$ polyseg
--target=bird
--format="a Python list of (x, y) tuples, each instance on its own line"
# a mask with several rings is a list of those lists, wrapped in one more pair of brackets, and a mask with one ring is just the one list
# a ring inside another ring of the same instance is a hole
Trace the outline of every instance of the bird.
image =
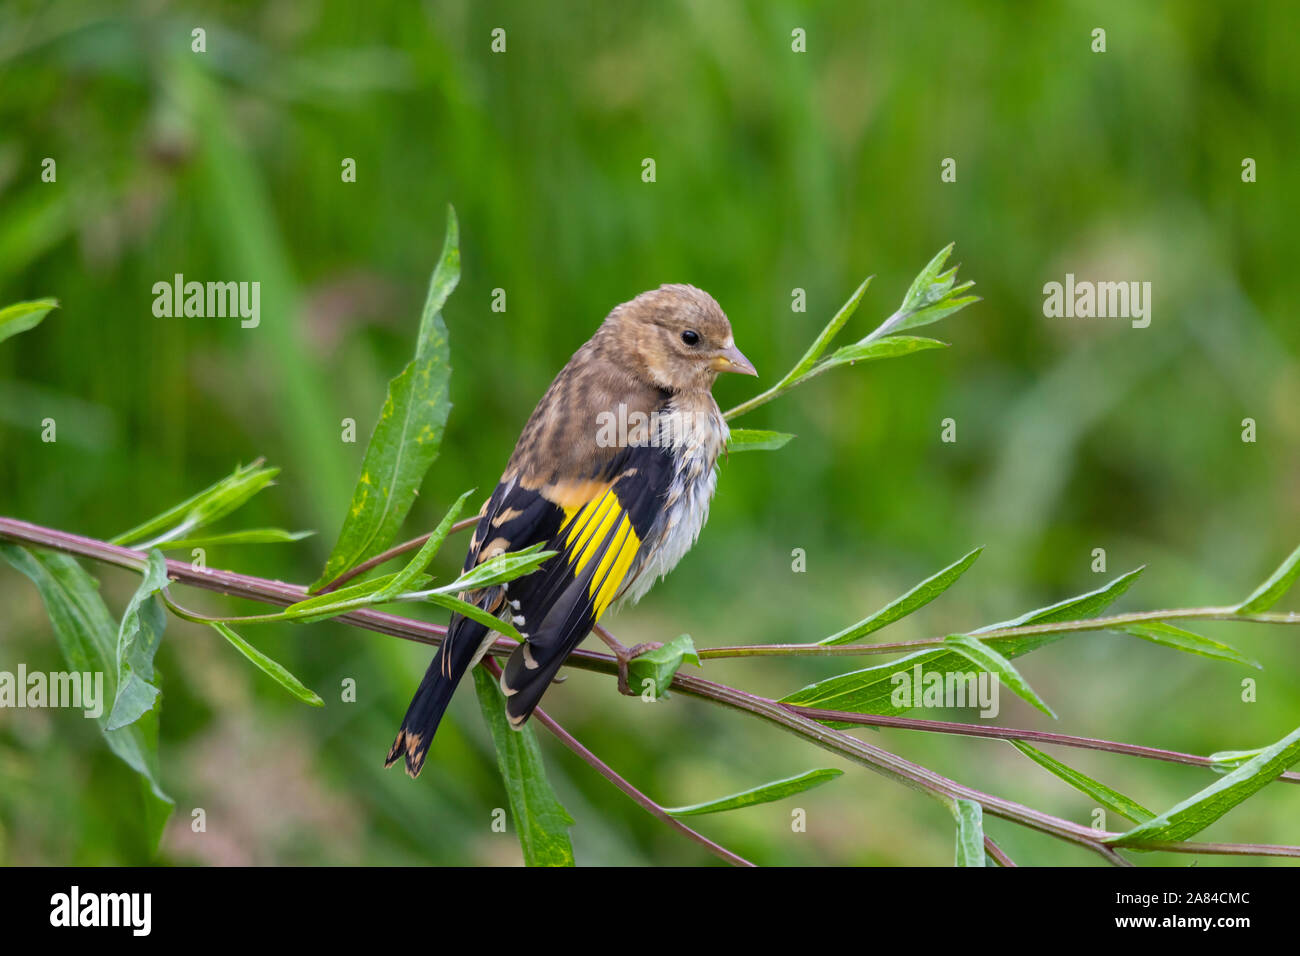
[[(504, 665), (499, 682), (510, 727), (522, 729), (567, 657), (595, 628), (618, 661), (620, 690), (627, 694), (627, 662), (659, 643), (625, 647), (597, 625), (612, 606), (638, 600), (691, 549), (705, 523), (716, 485), (718, 459), (729, 438), (729, 428), (710, 390), (720, 373), (758, 374), (736, 345), (729, 319), (712, 295), (689, 284), (664, 284), (615, 307), (556, 376), (527, 421), (495, 489), (480, 510), (463, 569), (467, 572), (488, 559), (539, 544), (556, 553), (525, 577), (459, 595), (494, 616), (509, 620), (524, 639)], [(466, 672), (479, 662), (498, 635), (482, 623), (453, 613), (444, 638), (413, 697), (387, 757), (386, 768), (404, 758), (406, 773), (416, 778), (454, 692)]]

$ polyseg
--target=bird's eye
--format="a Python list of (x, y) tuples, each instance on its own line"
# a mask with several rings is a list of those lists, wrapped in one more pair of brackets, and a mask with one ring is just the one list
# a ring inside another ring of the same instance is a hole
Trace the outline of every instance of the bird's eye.
[(681, 333), (681, 340), (689, 346), (694, 346), (698, 344), (700, 340), (700, 336), (696, 331), (687, 329)]

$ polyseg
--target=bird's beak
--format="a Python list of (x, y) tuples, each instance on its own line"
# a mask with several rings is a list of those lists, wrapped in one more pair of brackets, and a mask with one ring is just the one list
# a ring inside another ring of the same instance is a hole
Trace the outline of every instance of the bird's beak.
[(731, 372), (755, 376), (758, 374), (751, 362), (733, 344), (714, 359), (712, 365), (715, 370), (721, 372)]

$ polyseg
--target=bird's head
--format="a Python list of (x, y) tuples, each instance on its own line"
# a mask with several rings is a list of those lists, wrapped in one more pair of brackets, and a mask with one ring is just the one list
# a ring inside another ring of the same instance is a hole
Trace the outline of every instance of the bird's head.
[(626, 366), (658, 387), (678, 391), (709, 390), (721, 371), (757, 375), (754, 367), (735, 345), (730, 322), (716, 301), (707, 293), (691, 285), (668, 284), (642, 294), (614, 309), (605, 322), (614, 345)]

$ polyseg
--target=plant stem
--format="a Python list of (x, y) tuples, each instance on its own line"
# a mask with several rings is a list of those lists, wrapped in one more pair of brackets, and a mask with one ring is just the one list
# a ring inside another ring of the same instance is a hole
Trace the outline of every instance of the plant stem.
[(992, 838), (986, 835), (984, 838), (984, 844), (986, 852), (997, 862), (1000, 867), (1009, 868), (1015, 868), (1017, 865), (998, 845)]
[(744, 402), (737, 405), (723, 414), (724, 420), (729, 421), (777, 398), (791, 386), (783, 383), (778, 384)]
[[(874, 276), (870, 276), (864, 280), (823, 329), (798, 362), (771, 388), (731, 409), (724, 414), (724, 419), (730, 420), (769, 402), (804, 381), (828, 346), (857, 308)], [(870, 341), (884, 334), (892, 324), (897, 324), (900, 314), (895, 312), (864, 341)]]
[[(1049, 732), (954, 722), (846, 712), (804, 707), (791, 704), (783, 704), (787, 709), (819, 721), (833, 721), (866, 726), (879, 726), (985, 738), (1033, 741), (1069, 747), (1129, 755), (1187, 765), (1213, 767), (1216, 763), (1209, 757), (1144, 746)], [(1300, 772), (1288, 771), (1279, 775), (1278, 781), (1300, 785)]]
[[(677, 673), (670, 686), (674, 690), (761, 718), (816, 745), (920, 791), (941, 797), (967, 799), (980, 803), (985, 812), (1096, 852), (1109, 862), (1124, 866), (1128, 863), (1103, 841), (1118, 834), (1098, 831), (961, 784), (881, 748), (824, 725), (773, 700), (692, 675)], [(147, 558), (143, 552), (1, 516), (0, 537), (91, 559), (140, 573), (144, 570)], [(293, 604), (307, 596), (305, 587), (217, 569), (196, 569), (188, 564), (168, 559), (168, 579), (220, 593), (279, 606)], [(445, 627), (374, 610), (359, 610), (340, 615), (336, 620), (365, 629), (427, 644), (439, 644), (445, 635)], [(1174, 852), (1246, 855), (1300, 856), (1300, 847), (1258, 844), (1205, 844), (1169, 842), (1140, 847)], [(565, 661), (570, 667), (616, 675), (618, 665), (613, 656), (577, 649)], [(489, 649), (494, 656), (508, 656), (518, 645), (504, 637)], [(1091, 621), (1070, 622), (1089, 626)], [(1064, 625), (1045, 625), (1059, 630)]]
[[(1300, 624), (1300, 612), (1268, 612), (1245, 615), (1234, 613), (1232, 606), (1212, 606), (1198, 608), (1168, 609), (1127, 613), (1080, 620), (998, 628), (969, 633), (983, 641), (1008, 639), (1044, 634), (1107, 630), (1135, 624), (1176, 620), (1216, 620), (1253, 623)], [(701, 659), (785, 656), (859, 656), (910, 651), (948, 646), (943, 636), (905, 641), (830, 645), (816, 643), (739, 645), (702, 649), (698, 652)]]
[(934, 795), (971, 800), (980, 803), (986, 812), (1097, 852), (1113, 862), (1114, 853), (1099, 841), (1116, 834), (1099, 832), (1000, 797), (970, 788), (881, 748), (797, 714), (774, 701), (691, 675), (683, 675), (679, 672), (670, 686), (687, 694), (715, 701), (733, 709), (752, 714), (804, 738), (823, 749), (851, 760), (919, 791)]

